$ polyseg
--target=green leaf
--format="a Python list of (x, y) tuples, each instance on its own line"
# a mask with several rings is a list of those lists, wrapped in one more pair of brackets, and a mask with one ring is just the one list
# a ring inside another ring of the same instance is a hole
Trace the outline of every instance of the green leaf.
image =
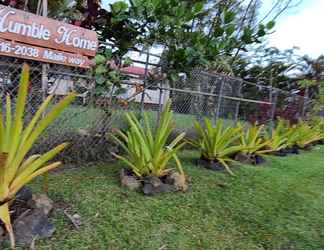
[(111, 59), (113, 54), (112, 50), (110, 49), (105, 49), (104, 56), (105, 54), (106, 60), (107, 60)]
[(203, 2), (199, 2), (195, 4), (194, 7), (194, 13), (197, 14), (201, 13), (202, 12), (204, 7), (204, 3)]
[(252, 37), (253, 33), (253, 30), (249, 27), (245, 27), (244, 30), (243, 34), (241, 38), (242, 40), (245, 44), (249, 44), (253, 43)]
[(95, 74), (98, 75), (106, 73), (108, 70), (106, 66), (101, 64), (102, 65), (98, 65), (95, 69)]
[(102, 85), (106, 80), (106, 79), (103, 75), (99, 75), (95, 77), (96, 79), (96, 83), (100, 85)]
[(105, 63), (106, 61), (106, 57), (100, 54), (97, 54), (94, 59), (95, 59), (95, 61), (96, 65)]
[(266, 35), (265, 26), (262, 24), (259, 25), (258, 34), (257, 32), (258, 37), (262, 37)]
[(236, 25), (232, 24), (228, 26), (225, 31), (227, 36), (231, 36), (235, 31), (235, 26)]
[(113, 13), (117, 14), (123, 11), (126, 11), (128, 8), (128, 4), (123, 1), (120, 1), (116, 2), (112, 4), (111, 3), (111, 8)]
[(123, 66), (128, 66), (132, 64), (133, 62), (131, 58), (130, 57), (126, 57), (123, 62)]
[(271, 21), (266, 24), (266, 28), (269, 30), (273, 29), (275, 25), (275, 21)]
[(214, 35), (215, 37), (219, 37), (223, 35), (224, 33), (224, 29), (221, 27), (220, 26), (216, 26), (214, 30)]
[(232, 23), (230, 22), (234, 21), (236, 15), (235, 12), (229, 11), (230, 10), (226, 11), (225, 10), (224, 17), (224, 23), (227, 24)]

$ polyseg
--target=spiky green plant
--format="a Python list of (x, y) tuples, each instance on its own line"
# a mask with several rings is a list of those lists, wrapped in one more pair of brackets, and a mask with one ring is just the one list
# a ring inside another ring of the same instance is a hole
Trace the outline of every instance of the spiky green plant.
[(321, 131), (320, 127), (316, 126), (311, 126), (305, 121), (300, 121), (295, 128), (294, 134), (295, 133), (297, 138), (296, 141), (297, 145), (302, 148), (305, 148), (310, 145), (314, 143), (324, 139), (324, 135)]
[(241, 153), (245, 154), (247, 157), (252, 159), (253, 157), (258, 156), (256, 155), (262, 156), (265, 154), (267, 146), (269, 145), (269, 141), (263, 139), (264, 131), (264, 125), (256, 125), (256, 124), (247, 128), (241, 133), (240, 140), (240, 145), (244, 146), (242, 151), (241, 149)]
[(4, 223), (5, 227), (9, 234), (12, 248), (15, 248), (15, 243), (9, 210), (9, 205), (14, 199), (17, 192), (25, 185), (36, 177), (45, 173), (59, 166), (60, 162), (49, 163), (47, 162), (64, 149), (68, 145), (65, 143), (61, 144), (46, 153), (42, 154), (27, 156), (34, 143), (46, 128), (74, 98), (76, 94), (71, 94), (66, 97), (56, 105), (42, 118), (42, 115), (52, 100), (52, 96), (49, 96), (40, 107), (27, 126), (24, 129), (24, 116), (26, 99), (28, 94), (29, 74), (29, 67), (25, 64), (23, 67), (18, 93), (15, 104), (15, 109), (12, 109), (12, 104), (9, 95), (6, 97), (5, 114), (0, 113), (0, 220)]
[(274, 129), (265, 133), (265, 140), (267, 143), (267, 145), (265, 145), (266, 149), (260, 151), (262, 155), (262, 153), (270, 153), (279, 151), (288, 147), (286, 135), (287, 133), (287, 125), (285, 120), (280, 119), (277, 123)]
[(244, 149), (245, 147), (241, 145), (237, 145), (236, 142), (241, 135), (241, 126), (234, 127), (230, 126), (225, 127), (223, 120), (219, 119), (214, 126), (209, 118), (204, 119), (204, 124), (200, 124), (197, 120), (194, 125), (199, 136), (197, 140), (190, 143), (199, 148), (203, 158), (212, 161), (216, 161), (221, 163), (230, 174), (234, 173), (231, 171), (228, 163), (234, 162), (231, 156), (240, 151)]
[(177, 154), (177, 152), (186, 144), (183, 140), (185, 133), (182, 133), (175, 138), (169, 145), (167, 142), (175, 126), (172, 120), (171, 103), (168, 102), (162, 112), (157, 129), (155, 131), (151, 128), (155, 127), (150, 122), (147, 114), (144, 112), (144, 125), (142, 126), (140, 122), (132, 112), (125, 115), (130, 128), (127, 132), (117, 131), (117, 136), (113, 135), (113, 137), (125, 152), (125, 156), (113, 154), (119, 159), (125, 163), (138, 177), (143, 177), (149, 175), (153, 175), (159, 177), (164, 175), (169, 172), (169, 161), (174, 157), (179, 173), (184, 174), (182, 166)]

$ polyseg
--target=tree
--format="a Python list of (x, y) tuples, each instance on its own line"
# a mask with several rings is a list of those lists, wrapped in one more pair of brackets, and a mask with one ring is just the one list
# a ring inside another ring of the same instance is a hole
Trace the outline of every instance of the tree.
[[(7, 6), (11, 6), (11, 7), (28, 11), (35, 13), (37, 12), (38, 5), (41, 0), (1, 0), (0, 3)], [(48, 16), (52, 16), (52, 17), (56, 16), (64, 9), (66, 9), (67, 4), (67, 0), (52, 0), (48, 1)]]
[(324, 55), (319, 56), (318, 58), (314, 59), (306, 55), (302, 57), (301, 57), (298, 64), (298, 69), (300, 73), (299, 78), (300, 80), (299, 85), (304, 93), (305, 91), (304, 95), (311, 98), (316, 98), (322, 93), (320, 93), (322, 88), (324, 84)]

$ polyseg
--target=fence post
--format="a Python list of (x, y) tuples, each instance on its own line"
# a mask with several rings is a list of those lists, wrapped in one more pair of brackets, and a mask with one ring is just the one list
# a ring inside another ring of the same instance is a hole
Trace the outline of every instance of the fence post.
[(147, 52), (145, 68), (145, 72), (143, 84), (143, 89), (141, 97), (141, 101), (140, 116), (140, 120), (142, 119), (144, 111), (144, 107), (145, 95), (146, 85), (148, 72), (148, 68), (150, 53), (149, 55), (149, 50), (148, 48)]
[(219, 119), (220, 114), (220, 110), (222, 102), (223, 91), (224, 85), (224, 81), (222, 77), (222, 79), (220, 89), (218, 97), (218, 100), (216, 110), (215, 117), (215, 121)]
[(163, 94), (162, 81), (160, 81), (160, 83), (158, 87), (159, 91), (159, 103), (157, 117), (157, 127), (159, 123), (162, 110), (162, 100)]
[(306, 87), (304, 96), (302, 97), (303, 99), (302, 113), (301, 116), (304, 120), (306, 112), (306, 111), (308, 103), (308, 97), (309, 89), (310, 88)]
[[(238, 120), (240, 105), (241, 100), (240, 102), (240, 100), (236, 102), (235, 113), (235, 124), (237, 124)], [(241, 98), (242, 98), (242, 89), (243, 81), (238, 81), (240, 82), (238, 92), (238, 97)]]
[[(42, 101), (44, 102), (47, 96), (48, 86), (48, 76), (49, 64), (46, 64), (42, 63), (42, 74), (41, 78), (42, 84)], [(38, 4), (40, 9), (38, 9), (38, 15), (43, 15), (41, 16), (47, 17), (48, 13), (48, 4), (47, 0), (39, 1)], [(46, 116), (45, 115), (45, 112), (43, 112), (42, 117)]]
[(274, 126), (275, 113), (277, 104), (278, 95), (278, 91), (276, 89), (274, 92), (274, 98), (272, 95), (273, 89), (271, 86), (271, 102), (270, 100), (271, 106), (271, 115), (270, 120), (271, 118), (270, 124), (270, 128), (271, 134)]

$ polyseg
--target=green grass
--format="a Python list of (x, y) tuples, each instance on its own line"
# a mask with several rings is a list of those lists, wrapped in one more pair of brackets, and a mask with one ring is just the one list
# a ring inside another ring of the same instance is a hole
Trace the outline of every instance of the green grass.
[[(268, 156), (266, 164), (258, 167), (248, 166), (234, 167), (235, 177), (221, 173), (198, 168), (191, 162), (198, 157), (197, 153), (189, 151), (183, 153), (184, 165), (188, 173), (192, 178), (192, 189), (186, 194), (166, 194), (153, 197), (146, 197), (139, 193), (128, 191), (119, 186), (118, 175), (119, 165), (103, 165), (89, 166), (57, 173), (51, 175), (50, 197), (57, 201), (64, 201), (70, 204), (73, 212), (79, 213), (82, 217), (83, 224), (80, 231), (72, 230), (67, 219), (59, 212), (55, 212), (53, 221), (57, 227), (57, 231), (52, 239), (42, 241), (37, 249), (74, 250), (104, 250), (108, 249), (149, 250), (167, 249), (182, 250), (209, 250), (223, 249), (244, 250), (269, 249), (320, 250), (324, 249), (324, 148), (316, 147), (313, 151), (281, 158)], [(40, 179), (32, 186), (37, 191), (40, 186)]]
[[(101, 121), (106, 118), (104, 110), (98, 108), (84, 107), (75, 105), (71, 105), (64, 110), (57, 119), (46, 132), (48, 136), (69, 132), (76, 132), (82, 129), (88, 130), (86, 129), (96, 128)], [(174, 113), (174, 119), (177, 127), (180, 127), (185, 129), (189, 129), (193, 127), (193, 123), (195, 119), (195, 115), (186, 114), (182, 114)], [(124, 110), (118, 110), (113, 112), (112, 126), (118, 128), (125, 128), (124, 114)], [(157, 111), (145, 111), (148, 115), (153, 125), (157, 120)]]
[[(75, 105), (71, 105), (64, 110), (57, 119), (46, 132), (46, 135), (50, 136), (67, 132), (77, 132), (81, 129), (86, 129), (97, 128), (98, 124), (105, 118), (105, 113), (103, 109), (98, 108), (84, 107)], [(185, 130), (193, 128), (194, 122), (196, 120), (196, 116), (191, 114), (186, 114), (174, 113), (174, 119), (176, 127)], [(125, 128), (124, 114), (125, 114), (124, 110), (118, 110), (113, 112), (113, 116), (112, 127), (119, 128)], [(155, 124), (157, 120), (157, 111), (145, 111), (151, 121), (151, 124)], [(228, 124), (232, 124), (232, 120), (225, 120)], [(140, 113), (137, 109), (136, 113)]]

